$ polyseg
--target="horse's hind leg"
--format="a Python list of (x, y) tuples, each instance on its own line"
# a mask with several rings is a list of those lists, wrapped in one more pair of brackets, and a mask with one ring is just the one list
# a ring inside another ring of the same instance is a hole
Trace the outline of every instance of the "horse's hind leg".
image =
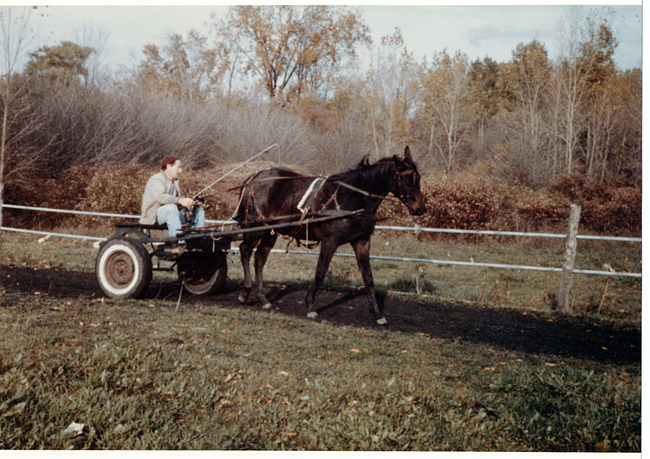
[(249, 297), (254, 301), (261, 302), (263, 308), (267, 309), (271, 307), (271, 303), (267, 299), (264, 294), (263, 287), (263, 271), (270, 252), (276, 242), (277, 236), (268, 231), (262, 237), (257, 247), (255, 254), (255, 282)]
[(318, 314), (315, 307), (315, 296), (328, 271), (330, 263), (338, 245), (336, 242), (329, 240), (323, 240), (321, 243), (321, 249), (319, 255), (314, 281), (307, 293), (305, 301), (308, 307), (308, 312), (307, 316), (310, 318), (316, 318)]
[(354, 250), (358, 265), (362, 275), (363, 280), (367, 290), (367, 298), (371, 312), (372, 312), (378, 325), (386, 325), (387, 321), (382, 311), (381, 312), (377, 303), (374, 288), (374, 282), (370, 264), (370, 239), (366, 240), (362, 240), (351, 244)]

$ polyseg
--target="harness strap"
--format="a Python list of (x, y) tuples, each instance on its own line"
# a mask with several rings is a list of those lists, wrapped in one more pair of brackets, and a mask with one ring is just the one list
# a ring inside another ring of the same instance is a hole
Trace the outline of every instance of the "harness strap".
[(311, 204), (317, 195), (322, 185), (327, 179), (326, 177), (319, 177), (314, 179), (301, 199), (297, 205), (297, 209), (304, 215), (310, 210)]

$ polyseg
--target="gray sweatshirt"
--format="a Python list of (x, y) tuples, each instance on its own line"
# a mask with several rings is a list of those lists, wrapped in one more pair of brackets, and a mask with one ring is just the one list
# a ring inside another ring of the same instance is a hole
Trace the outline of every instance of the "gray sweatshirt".
[(151, 177), (147, 183), (142, 197), (141, 216), (139, 222), (142, 224), (152, 224), (156, 223), (157, 211), (161, 206), (169, 204), (176, 204), (178, 200), (182, 196), (178, 181), (172, 182), (165, 176), (163, 170)]

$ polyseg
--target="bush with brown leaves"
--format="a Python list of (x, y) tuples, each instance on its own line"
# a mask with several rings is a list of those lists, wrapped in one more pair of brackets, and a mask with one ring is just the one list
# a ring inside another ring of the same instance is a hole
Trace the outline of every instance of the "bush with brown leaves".
[[(387, 218), (392, 225), (483, 230), (565, 231), (570, 204), (575, 201), (582, 205), (580, 232), (616, 235), (639, 235), (641, 230), (641, 189), (634, 187), (608, 187), (596, 182), (584, 181), (578, 176), (564, 178), (551, 185), (548, 190), (532, 190), (519, 187), (497, 186), (481, 177), (467, 176), (459, 177), (423, 178), (422, 185), (428, 211), (422, 217), (412, 217), (401, 203), (388, 200), (379, 208), (379, 216)], [(97, 168), (74, 167), (63, 172), (56, 178), (45, 180), (37, 190), (23, 196), (16, 190), (9, 194), (13, 203), (65, 209), (139, 215), (141, 196), (148, 178), (157, 171), (156, 166), (146, 167), (116, 164), (107, 164)], [(241, 167), (236, 163), (203, 170), (187, 170), (180, 180), (186, 195), (193, 196), (225, 174), (230, 174), (204, 192), (208, 205), (207, 218), (216, 220), (227, 219), (235, 210), (239, 195), (237, 187), (250, 175), (262, 169), (276, 165), (270, 162), (253, 162)], [(82, 226), (107, 225), (106, 218), (14, 211), (4, 211), (7, 226), (36, 227), (51, 227), (63, 225)]]
[(472, 230), (480, 229), (484, 230), (497, 229), (502, 221), (502, 209), (504, 197), (496, 187), (480, 179), (472, 181), (462, 181), (456, 178), (443, 178), (424, 186), (424, 194), (427, 201), (427, 207), (428, 211), (423, 218), (427, 226), (432, 226), (444, 228), (473, 229)]

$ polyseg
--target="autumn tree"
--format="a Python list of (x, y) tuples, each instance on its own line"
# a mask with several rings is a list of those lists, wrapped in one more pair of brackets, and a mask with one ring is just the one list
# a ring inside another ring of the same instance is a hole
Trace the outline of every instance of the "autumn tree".
[(79, 81), (80, 78), (85, 82), (88, 75), (88, 70), (85, 65), (88, 58), (94, 51), (91, 47), (81, 46), (73, 42), (65, 41), (60, 44), (55, 46), (44, 46), (40, 48), (35, 52), (30, 53), (30, 58), (25, 70), (25, 74), (29, 76), (37, 76), (57, 84), (73, 84)]
[(458, 51), (451, 55), (445, 50), (434, 55), (431, 65), (424, 73), (422, 80), (422, 96), (423, 103), (418, 115), (421, 123), (427, 127), (427, 151), (435, 157), (442, 170), (450, 174), (458, 160), (458, 155), (467, 136), (471, 120), (471, 106), (469, 80), (468, 76), (470, 67), (469, 60), (466, 54)]
[[(596, 156), (602, 155), (604, 138), (596, 139), (594, 135), (600, 136), (604, 117), (609, 118), (608, 109), (602, 105), (610, 95), (604, 90), (606, 80), (614, 75), (615, 71), (613, 56), (617, 44), (606, 18), (600, 21), (583, 15), (583, 10), (575, 7), (564, 20), (561, 28), (564, 45), (556, 66), (556, 74), (554, 80), (555, 118), (553, 130), (559, 145), (563, 150), (563, 173), (572, 174), (576, 163), (580, 161), (587, 166), (585, 172), (592, 174)], [(592, 109), (601, 112), (595, 118)]]
[(145, 58), (140, 64), (134, 78), (136, 83), (157, 93), (193, 101), (202, 100), (219, 95), (220, 83), (225, 69), (218, 59), (218, 50), (209, 46), (207, 38), (195, 30), (191, 30), (186, 37), (176, 34), (169, 35), (167, 44), (161, 48), (153, 44), (147, 44), (143, 49)]
[(288, 100), (299, 98), (304, 91), (324, 92), (347, 58), (354, 58), (356, 54), (355, 47), (360, 43), (370, 43), (369, 29), (355, 13), (341, 7), (321, 5), (295, 6), (268, 6), (246, 5), (231, 7), (225, 21), (215, 21), (215, 33), (220, 43), (228, 43), (227, 49), (236, 48), (242, 57), (242, 71), (257, 78), (271, 100), (279, 97)]
[(622, 101), (621, 86), (617, 80), (618, 77), (613, 58), (617, 42), (610, 28), (605, 21), (597, 26), (593, 21), (588, 21), (589, 28), (588, 38), (581, 46), (579, 57), (580, 65), (589, 69), (586, 80), (587, 84), (586, 92), (587, 114), (583, 146), (585, 153), (586, 173), (588, 177), (599, 177), (602, 181), (605, 176), (615, 122), (615, 114), (622, 109)]
[(472, 102), (472, 108), (476, 130), (477, 147), (482, 150), (486, 145), (486, 131), (501, 110), (506, 109), (510, 100), (510, 92), (505, 81), (504, 70), (504, 65), (497, 62), (489, 57), (487, 57), (482, 60), (477, 60), (471, 63), (468, 75)]
[(336, 120), (333, 135), (328, 136), (329, 143), (328, 150), (334, 152), (335, 162), (331, 166), (338, 165), (338, 170), (342, 164), (352, 166), (351, 161), (357, 161), (360, 155), (372, 150), (374, 143), (370, 138), (367, 121), (367, 107), (363, 95), (367, 90), (364, 79), (353, 80), (349, 79), (337, 85), (336, 90), (332, 97), (327, 100), (328, 110)]
[(418, 87), (418, 66), (415, 62), (412, 54), (406, 49), (400, 29), (396, 29), (393, 34), (382, 38), (381, 48), (377, 52), (372, 61), (365, 80), (364, 90), (360, 96), (364, 102), (369, 133), (372, 139), (373, 147), (376, 158), (392, 155), (404, 147), (408, 142), (410, 137), (410, 128), (408, 119), (416, 104)]
[(614, 177), (622, 177), (635, 183), (640, 183), (642, 176), (642, 117), (643, 113), (642, 102), (642, 73), (640, 69), (633, 69), (618, 73), (617, 80), (620, 98), (619, 105), (620, 109), (616, 112), (616, 123), (611, 142), (613, 156), (607, 161), (608, 171)]
[(545, 46), (538, 41), (534, 40), (528, 44), (520, 43), (513, 52), (513, 57), (506, 69), (506, 80), (512, 96), (510, 109), (503, 115), (502, 140), (494, 147), (496, 163), (506, 175), (526, 185), (538, 186), (551, 177), (551, 160), (548, 155), (550, 142), (547, 128), (548, 86), (552, 68)]

